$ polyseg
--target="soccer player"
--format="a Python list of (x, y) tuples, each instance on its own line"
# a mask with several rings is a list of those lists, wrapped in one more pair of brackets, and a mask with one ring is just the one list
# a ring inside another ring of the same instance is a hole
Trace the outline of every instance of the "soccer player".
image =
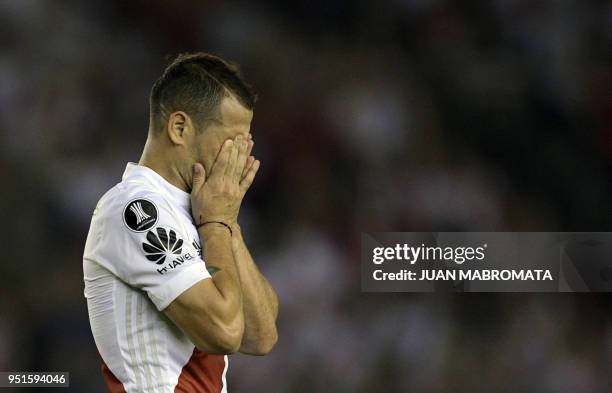
[(226, 375), (229, 354), (236, 352), (257, 355), (267, 354), (277, 341), (276, 323), (278, 300), (274, 290), (258, 269), (245, 245), (237, 219), (241, 203), (261, 164), (250, 155), (254, 143), (250, 133), (255, 97), (236, 67), (215, 56), (198, 53), (178, 56), (167, 68), (153, 86), (150, 97), (150, 123), (144, 151), (138, 164), (128, 163), (121, 181), (101, 198), (94, 211), (83, 257), (85, 290), (92, 332), (102, 361), (102, 372), (109, 392), (143, 393), (190, 392), (227, 392)]

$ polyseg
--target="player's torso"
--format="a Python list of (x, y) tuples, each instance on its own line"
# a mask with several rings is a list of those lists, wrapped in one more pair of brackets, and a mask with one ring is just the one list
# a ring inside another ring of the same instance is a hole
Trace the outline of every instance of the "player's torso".
[[(171, 392), (190, 391), (213, 392), (226, 391), (224, 378), (227, 367), (227, 357), (203, 354), (197, 350), (187, 336), (168, 319), (163, 312), (159, 312), (145, 293), (120, 280), (117, 275), (91, 260), (84, 258), (85, 294), (87, 298), (92, 332), (102, 359), (111, 374), (104, 377), (110, 390), (114, 382), (107, 379), (115, 377), (120, 384), (114, 384), (128, 392)], [(198, 233), (192, 222), (190, 212), (180, 206), (169, 204), (171, 209), (175, 209), (175, 228), (168, 226), (150, 228), (143, 237), (142, 245), (131, 252), (141, 252), (150, 262), (155, 274), (164, 275), (200, 254), (201, 248)], [(108, 192), (99, 202), (93, 217), (85, 248), (85, 255), (95, 255), (95, 249), (98, 245), (101, 231), (123, 230), (115, 227), (117, 220), (108, 220), (109, 214), (122, 214), (121, 209), (117, 209), (117, 198), (128, 204), (142, 189), (143, 185), (124, 181)], [(188, 385), (200, 389), (196, 390), (181, 390)], [(145, 185), (155, 192), (164, 192), (149, 185)], [(217, 376), (223, 374), (223, 385)]]

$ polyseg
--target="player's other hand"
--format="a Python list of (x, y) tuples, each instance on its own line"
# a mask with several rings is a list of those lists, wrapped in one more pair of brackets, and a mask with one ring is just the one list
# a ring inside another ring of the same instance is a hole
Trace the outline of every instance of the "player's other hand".
[(236, 223), (239, 210), (243, 197), (250, 186), (259, 167), (259, 162), (249, 155), (253, 142), (240, 135), (233, 140), (225, 141), (211, 169), (211, 173), (207, 175), (203, 166), (197, 162), (193, 168), (193, 180), (191, 198), (192, 214), (196, 225), (210, 221), (219, 221), (231, 225)]
[(247, 155), (247, 159), (243, 170), (240, 179), (241, 187), (245, 193), (250, 187), (257, 172), (259, 168), (260, 162), (254, 158), (254, 156), (250, 155), (254, 144), (251, 133), (249, 134)]

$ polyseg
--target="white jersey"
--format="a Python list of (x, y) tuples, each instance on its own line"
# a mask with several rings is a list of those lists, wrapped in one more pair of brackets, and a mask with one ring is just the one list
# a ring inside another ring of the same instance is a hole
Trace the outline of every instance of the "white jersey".
[(207, 355), (200, 352), (186, 335), (166, 317), (162, 310), (183, 292), (201, 280), (210, 278), (201, 254), (200, 238), (191, 218), (189, 194), (173, 186), (150, 168), (129, 163), (120, 182), (101, 198), (94, 211), (85, 247), (83, 261), (85, 289), (92, 332), (102, 361), (102, 370), (109, 392), (141, 393), (204, 392), (227, 392), (225, 375), (228, 363), (227, 355)]

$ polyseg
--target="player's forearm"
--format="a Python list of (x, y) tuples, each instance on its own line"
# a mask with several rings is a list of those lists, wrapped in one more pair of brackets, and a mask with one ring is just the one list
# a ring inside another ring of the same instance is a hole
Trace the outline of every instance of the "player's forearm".
[(268, 281), (260, 272), (249, 252), (243, 239), (239, 228), (233, 228), (232, 247), (238, 270), (243, 297), (243, 309), (245, 321), (245, 327), (240, 352), (259, 355), (268, 353), (276, 343), (277, 339), (276, 320), (278, 313), (278, 299), (274, 290)]
[(242, 293), (241, 289), (239, 276), (233, 254), (231, 236), (227, 228), (219, 224), (209, 224), (202, 226), (199, 230), (200, 239), (203, 245), (203, 256), (214, 283), (218, 290), (223, 301), (220, 305), (221, 311), (229, 320), (234, 320), (243, 321)]
[[(243, 303), (246, 299), (245, 290), (255, 296), (250, 298), (260, 299), (264, 302), (266, 312), (261, 314), (265, 314), (272, 321), (271, 325), (275, 327), (275, 323), (278, 313), (278, 298), (275, 291), (267, 279), (261, 274), (244, 241), (239, 226), (237, 231), (233, 228), (234, 234), (232, 238), (232, 247), (241, 282), (241, 287), (243, 294)], [(243, 276), (246, 282), (242, 282)], [(255, 309), (257, 315), (259, 310)]]

